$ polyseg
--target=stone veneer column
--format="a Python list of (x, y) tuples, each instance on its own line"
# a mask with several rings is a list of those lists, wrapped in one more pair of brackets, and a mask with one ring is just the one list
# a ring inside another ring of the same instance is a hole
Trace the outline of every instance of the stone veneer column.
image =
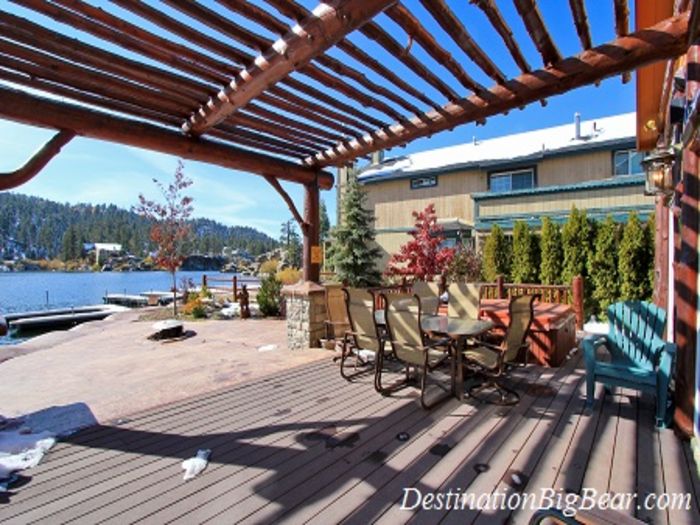
[(286, 286), (282, 289), (282, 293), (285, 297), (286, 307), (287, 341), (289, 350), (301, 350), (320, 346), (319, 339), (324, 337), (325, 331), (324, 321), (326, 320), (325, 287), (312, 282), (306, 281), (294, 285)]

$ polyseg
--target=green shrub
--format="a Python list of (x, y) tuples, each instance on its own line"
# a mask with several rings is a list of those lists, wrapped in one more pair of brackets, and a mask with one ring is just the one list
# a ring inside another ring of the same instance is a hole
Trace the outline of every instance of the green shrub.
[(586, 270), (590, 252), (591, 234), (591, 228), (585, 211), (580, 211), (573, 205), (570, 215), (562, 230), (563, 259), (562, 278), (564, 284), (569, 284), (575, 276), (580, 275), (586, 277), (587, 275)]
[(483, 251), (483, 276), (485, 280), (491, 282), (495, 281), (497, 275), (501, 274), (505, 277), (506, 281), (509, 280), (511, 267), (511, 247), (501, 228), (497, 225), (493, 225), (491, 231), (484, 244)]
[(625, 226), (620, 244), (619, 251), (620, 295), (621, 300), (645, 300), (652, 294), (649, 284), (649, 265), (653, 263), (653, 256), (650, 256), (645, 230), (636, 213), (631, 213)]
[(540, 282), (547, 285), (560, 284), (562, 280), (562, 261), (563, 257), (561, 233), (560, 227), (548, 217), (542, 218), (542, 227), (540, 241), (540, 253), (541, 257), (540, 268)]
[(597, 304), (599, 313), (604, 317), (608, 306), (619, 299), (618, 248), (620, 239), (619, 228), (610, 214), (605, 219), (598, 227), (595, 240), (594, 251), (589, 261), (589, 289), (593, 288), (590, 292)]
[(257, 301), (261, 314), (265, 316), (276, 316), (280, 314), (281, 294), (282, 284), (277, 278), (275, 274), (271, 273), (265, 276), (262, 280), (257, 295)]
[(649, 218), (646, 225), (646, 239), (648, 263), (649, 267), (648, 276), (648, 285), (649, 295), (647, 298), (650, 302), (653, 298), (653, 296), (655, 281), (655, 269), (656, 229), (656, 224), (655, 213), (652, 213)]
[(523, 221), (516, 221), (514, 225), (513, 236), (513, 253), (511, 269), (511, 277), (513, 282), (518, 283), (534, 283), (537, 279), (537, 258), (536, 245), (533, 241), (533, 234), (527, 223)]

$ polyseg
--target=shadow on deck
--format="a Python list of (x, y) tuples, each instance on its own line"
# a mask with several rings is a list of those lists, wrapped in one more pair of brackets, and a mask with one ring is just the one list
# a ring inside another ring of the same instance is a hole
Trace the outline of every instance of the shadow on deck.
[[(583, 488), (605, 493), (638, 493), (627, 513), (652, 523), (700, 523), (697, 494), (700, 490), (688, 445), (677, 440), (671, 431), (654, 430), (654, 400), (621, 388), (606, 396), (601, 387), (594, 410), (585, 411), (585, 374), (578, 357), (559, 369), (546, 369), (533, 366), (517, 370), (513, 384), (523, 395), (519, 404), (509, 408), (451, 400), (429, 412), (422, 410), (411, 388), (387, 398), (374, 393), (370, 376), (349, 383), (340, 378), (337, 367), (326, 362), (291, 369), (287, 374), (270, 377), (147, 412), (117, 426), (97, 426), (75, 435), (55, 448), (40, 466), (27, 472), (20, 486), (0, 496), (0, 522), (137, 522), (238, 522), (393, 523), (410, 521), (414, 523), (527, 523), (531, 509), (447, 509), (460, 501), (459, 494), (485, 495), (498, 494), (492, 501), (517, 501), (515, 494), (580, 493)], [(691, 493), (692, 511), (648, 510), (641, 503), (647, 494)], [(193, 456), (198, 448), (213, 449), (209, 467), (193, 481), (183, 482), (180, 461)], [(431, 510), (416, 505), (418, 494), (441, 493), (447, 499), (422, 500)], [(414, 509), (402, 511), (402, 501)]]

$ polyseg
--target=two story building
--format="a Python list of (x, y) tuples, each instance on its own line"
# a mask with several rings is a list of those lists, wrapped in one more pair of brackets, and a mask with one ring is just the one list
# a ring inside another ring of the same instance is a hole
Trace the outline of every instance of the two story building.
[(630, 212), (635, 211), (645, 220), (654, 209), (654, 197), (644, 195), (645, 179), (641, 164), (642, 154), (635, 151), (636, 119), (634, 112), (590, 121), (581, 121), (578, 113), (570, 124), (484, 140), (475, 139), (468, 143), (389, 159), (370, 165), (357, 176), (367, 192), (369, 208), (374, 212), (377, 242), (383, 251), (382, 264), (405, 243), (413, 225), (412, 212), (422, 210), (431, 202), (435, 205), (440, 224), (444, 227), (448, 244), (478, 242), (496, 223), (509, 232), (517, 220), (524, 220), (537, 230), (543, 217), (548, 216), (560, 224), (565, 221), (573, 204), (587, 211), (589, 217), (601, 221), (609, 213), (618, 221), (625, 221)]

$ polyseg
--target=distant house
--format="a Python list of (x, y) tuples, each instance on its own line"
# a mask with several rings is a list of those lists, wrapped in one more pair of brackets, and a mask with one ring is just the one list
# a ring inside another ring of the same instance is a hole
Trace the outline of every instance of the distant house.
[(83, 249), (86, 254), (93, 251), (95, 252), (95, 260), (97, 264), (101, 264), (108, 256), (118, 254), (122, 252), (122, 245), (118, 243), (83, 243)]
[[(570, 124), (458, 145), (385, 160), (362, 171), (357, 178), (367, 191), (369, 208), (374, 212), (377, 241), (385, 256), (382, 263), (403, 244), (413, 225), (412, 212), (434, 202), (439, 220), (444, 227), (449, 244), (478, 241), (496, 223), (509, 232), (516, 220), (524, 220), (537, 229), (544, 215), (563, 223), (573, 204), (587, 211), (589, 217), (599, 220), (611, 213), (616, 220), (624, 221), (633, 210), (645, 218), (654, 210), (654, 198), (644, 195), (644, 177), (641, 166), (642, 154), (636, 151), (636, 116), (630, 113), (581, 123), (579, 116)], [(340, 185), (348, 180), (341, 172)]]

